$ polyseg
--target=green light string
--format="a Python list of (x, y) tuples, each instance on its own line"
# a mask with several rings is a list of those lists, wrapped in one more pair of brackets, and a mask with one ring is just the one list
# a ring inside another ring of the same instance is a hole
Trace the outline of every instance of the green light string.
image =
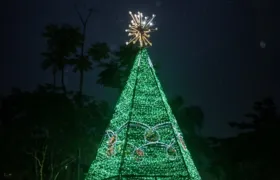
[(125, 179), (156, 179), (160, 180), (175, 179), (179, 179), (199, 180), (201, 179), (188, 151), (187, 147), (183, 141), (180, 129), (168, 103), (151, 62), (146, 49), (142, 49), (137, 55), (132, 69), (126, 85), (117, 103), (113, 117), (97, 152), (96, 158), (90, 166), (86, 180), (97, 180), (110, 178)]
[(140, 55), (140, 59), (139, 57), (138, 63), (136, 75), (135, 84), (133, 91), (133, 93), (131, 103), (131, 107), (130, 111), (129, 120), (127, 124), (128, 127), (127, 127), (125, 140), (124, 145), (122, 151), (122, 155), (119, 171), (119, 176), (121, 179), (123, 164), (125, 155), (125, 151), (127, 148), (127, 141), (129, 128), (130, 124), (133, 111), (134, 107), (133, 104), (134, 106), (134, 101), (135, 93), (137, 85), (138, 80), (137, 76), (139, 71), (140, 63), (141, 62), (143, 53), (141, 51), (143, 50), (141, 49), (139, 53)]
[[(159, 90), (163, 100), (166, 108), (168, 112), (169, 117), (172, 123), (172, 126), (174, 133), (180, 134), (181, 138), (183, 136), (177, 122), (175, 117), (173, 114), (171, 109), (169, 105), (166, 97), (164, 93), (160, 83), (156, 75), (154, 68), (151, 68), (151, 69), (156, 80), (158, 86), (160, 90)], [(184, 152), (186, 153), (182, 153), (184, 159), (185, 159), (186, 166), (188, 167), (191, 178), (191, 179), (196, 180), (202, 179), (201, 178), (195, 165), (191, 157), (191, 155), (188, 149), (181, 146), (179, 146), (181, 151), (182, 152), (186, 151)], [(177, 142), (179, 143), (178, 140), (177, 138)], [(178, 139), (178, 136), (177, 137)]]

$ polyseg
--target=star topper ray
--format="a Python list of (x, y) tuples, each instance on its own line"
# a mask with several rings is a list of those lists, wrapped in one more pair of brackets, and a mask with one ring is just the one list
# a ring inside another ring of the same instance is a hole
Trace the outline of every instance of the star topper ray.
[(129, 29), (126, 29), (126, 32), (128, 32), (128, 36), (132, 36), (131, 39), (125, 44), (127, 45), (131, 43), (136, 44), (134, 43), (139, 42), (141, 48), (142, 47), (152, 46), (152, 44), (150, 40), (149, 40), (151, 31), (152, 32), (158, 30), (158, 28), (153, 28), (153, 22), (152, 22), (155, 17), (154, 13), (150, 19), (146, 16), (145, 18), (143, 15), (143, 13), (139, 12), (137, 13), (139, 14), (132, 14), (132, 12), (129, 12), (130, 15), (132, 19), (130, 24), (129, 25)]

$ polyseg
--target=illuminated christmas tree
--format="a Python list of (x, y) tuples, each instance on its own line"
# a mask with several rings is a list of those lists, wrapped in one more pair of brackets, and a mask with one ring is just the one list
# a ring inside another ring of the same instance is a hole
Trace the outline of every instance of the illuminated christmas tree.
[(152, 31), (151, 27), (151, 23), (154, 17), (149, 20), (142, 17), (142, 12), (137, 15), (132, 15), (132, 22), (129, 30), (130, 35), (134, 36), (131, 41), (126, 44), (139, 42), (141, 49), (137, 55), (129, 77), (115, 108), (115, 111), (98, 150), (96, 158), (90, 166), (86, 180), (120, 179), (127, 180), (137, 179), (150, 180), (199, 180), (201, 179), (185, 143), (179, 127), (175, 118), (171, 111), (166, 98), (149, 57), (146, 47), (151, 45), (148, 33)]

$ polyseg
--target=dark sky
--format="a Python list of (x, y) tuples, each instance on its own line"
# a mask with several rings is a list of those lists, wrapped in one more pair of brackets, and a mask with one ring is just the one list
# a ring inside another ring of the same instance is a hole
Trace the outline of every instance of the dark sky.
[[(187, 105), (200, 105), (205, 114), (205, 127), (203, 131), (204, 135), (221, 135), (225, 136), (237, 133), (226, 126), (228, 121), (243, 120), (243, 114), (249, 111), (254, 101), (269, 96), (274, 97), (279, 104), (279, 94), (280, 90), (279, 79), (280, 75), (279, 68), (279, 31), (279, 7), (276, 0), (163, 0), (144, 0), (140, 1), (132, 0), (107, 0), (89, 1), (81, 0), (78, 4), (82, 13), (86, 16), (86, 9), (92, 7), (98, 10), (90, 19), (87, 36), (87, 44), (102, 41), (108, 42), (112, 48), (116, 48), (127, 40), (127, 36), (124, 31), (130, 21), (128, 11), (140, 11), (147, 15), (156, 14), (155, 24), (160, 30), (152, 35), (153, 47), (149, 50), (152, 61), (161, 63), (160, 79), (168, 97), (181, 94), (185, 99)], [(11, 0), (1, 4), (1, 40), (2, 44), (0, 70), (0, 93), (5, 94), (14, 86), (30, 90), (35, 88), (38, 83), (51, 82), (51, 73), (41, 71), (40, 66), (42, 59), (40, 54), (46, 47), (45, 41), (41, 36), (45, 26), (49, 23), (80, 25), (78, 17), (74, 10), (75, 0), (48, 0), (44, 1), (32, 0), (27, 1), (19, 0)], [(86, 73), (85, 86), (85, 93), (94, 95), (101, 99), (109, 100), (114, 105), (117, 97), (115, 91), (103, 88), (95, 84), (97, 72)], [(74, 74), (69, 71), (66, 75), (67, 88), (78, 88), (78, 75)]]

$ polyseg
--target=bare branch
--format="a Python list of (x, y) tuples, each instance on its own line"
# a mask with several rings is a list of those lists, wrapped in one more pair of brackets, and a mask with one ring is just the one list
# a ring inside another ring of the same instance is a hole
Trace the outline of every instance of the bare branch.
[(32, 156), (33, 158), (34, 154), (33, 152), (32, 152), (25, 151), (25, 153)]
[(46, 154), (48, 146), (46, 145), (44, 148), (42, 155), (43, 155), (42, 164), (43, 165), (46, 158)]
[(39, 166), (42, 167), (44, 165), (42, 163), (37, 156), (34, 156), (34, 157), (37, 161)]
[(91, 15), (93, 11), (94, 10), (90, 9), (87, 17), (86, 16), (85, 25), (86, 25), (88, 20)]
[(85, 25), (85, 23), (80, 12), (79, 11), (77, 7), (77, 5), (75, 5), (75, 9), (77, 14), (78, 14), (79, 18), (83, 25), (84, 27)]
[(89, 10), (87, 17), (86, 16), (85, 21), (83, 18), (80, 12), (77, 7), (77, 5), (75, 5), (75, 9), (77, 14), (78, 14), (79, 18), (82, 23), (84, 27), (86, 26), (89, 18), (92, 14), (93, 13), (93, 9), (91, 7)]
[(70, 163), (75, 161), (77, 159), (75, 157), (71, 157), (67, 159), (62, 162), (61, 161), (61, 165), (63, 165), (64, 166), (69, 164)]
[(26, 151), (25, 153), (32, 156), (37, 162), (40, 167), (42, 167), (42, 164), (40, 160), (37, 156), (37, 151), (32, 152), (28, 152)]
[[(57, 172), (54, 178), (54, 180), (58, 179), (57, 178), (64, 166), (68, 165), (72, 163), (77, 159), (75, 158), (71, 157), (65, 160), (65, 161), (60, 164), (62, 164), (66, 162), (67, 162), (67, 163), (60, 167), (60, 168)], [(68, 161), (69, 160), (71, 161)]]

